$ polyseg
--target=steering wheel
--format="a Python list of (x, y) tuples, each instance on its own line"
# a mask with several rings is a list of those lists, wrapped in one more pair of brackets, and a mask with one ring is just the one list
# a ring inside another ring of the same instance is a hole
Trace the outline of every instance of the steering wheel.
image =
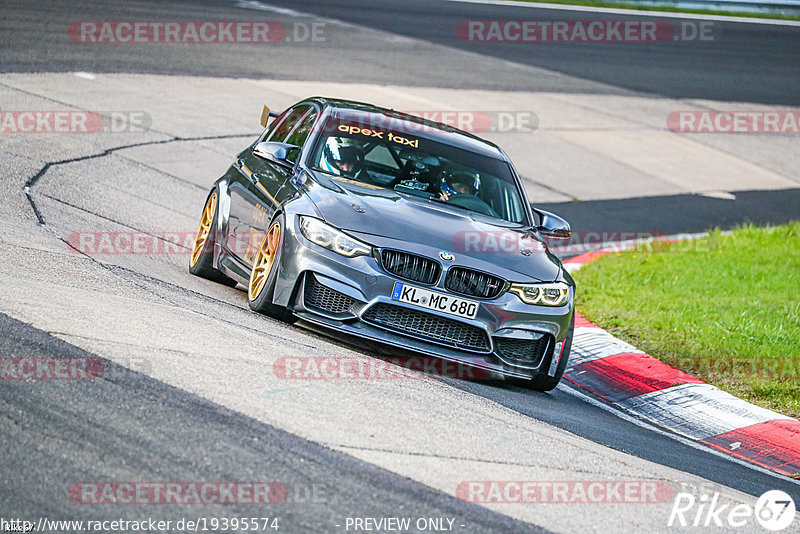
[(499, 217), (499, 216), (492, 207), (477, 197), (469, 194), (457, 194), (450, 196), (447, 202), (453, 205), (460, 207), (486, 215), (494, 217)]

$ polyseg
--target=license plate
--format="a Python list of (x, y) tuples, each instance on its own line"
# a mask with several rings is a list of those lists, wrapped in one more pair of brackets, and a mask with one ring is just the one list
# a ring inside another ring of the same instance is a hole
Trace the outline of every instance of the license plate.
[(472, 319), (476, 317), (479, 303), (445, 294), (413, 286), (399, 282), (395, 282), (391, 296), (392, 300), (407, 303), (422, 308), (434, 310), (459, 317)]

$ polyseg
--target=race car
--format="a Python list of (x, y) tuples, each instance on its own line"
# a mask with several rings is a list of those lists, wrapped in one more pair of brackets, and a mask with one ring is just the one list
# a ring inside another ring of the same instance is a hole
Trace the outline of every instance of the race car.
[(498, 146), (474, 135), (437, 122), (364, 103), (313, 96), (277, 114), (264, 107), (261, 123), (266, 129), (241, 153), (223, 176), (216, 181), (205, 203), (190, 260), (190, 273), (224, 284), (246, 286), (250, 309), (284, 321), (302, 320), (333, 330), (499, 374), (540, 392), (556, 388), (567, 364), (574, 327), (575, 282), (547, 247), (547, 239), (570, 238), (570, 225), (556, 215), (531, 207), (520, 179), (509, 158)]

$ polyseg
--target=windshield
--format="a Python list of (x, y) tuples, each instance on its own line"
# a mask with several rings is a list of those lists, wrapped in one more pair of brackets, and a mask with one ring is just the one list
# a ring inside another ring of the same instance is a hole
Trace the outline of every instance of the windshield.
[(515, 223), (523, 223), (526, 218), (519, 190), (509, 165), (504, 161), (442, 143), (401, 130), (393, 130), (384, 126), (365, 126), (364, 121), (350, 121), (332, 117), (326, 122), (311, 158), (311, 165), (314, 169), (339, 177), (439, 202)]

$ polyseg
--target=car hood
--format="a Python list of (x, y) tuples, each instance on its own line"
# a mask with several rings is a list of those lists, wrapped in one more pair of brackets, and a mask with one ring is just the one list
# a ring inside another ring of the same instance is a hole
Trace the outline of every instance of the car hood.
[(419, 199), (388, 189), (331, 179), (326, 175), (315, 174), (316, 180), (308, 180), (306, 186), (310, 198), (317, 208), (321, 217), (329, 223), (374, 246), (398, 249), (433, 258), (440, 258), (440, 253), (453, 254), (455, 258), (452, 264), (465, 266), (491, 273), (516, 282), (557, 280), (561, 271), (560, 262), (549, 252), (536, 234), (523, 226), (508, 223), (436, 202)]

